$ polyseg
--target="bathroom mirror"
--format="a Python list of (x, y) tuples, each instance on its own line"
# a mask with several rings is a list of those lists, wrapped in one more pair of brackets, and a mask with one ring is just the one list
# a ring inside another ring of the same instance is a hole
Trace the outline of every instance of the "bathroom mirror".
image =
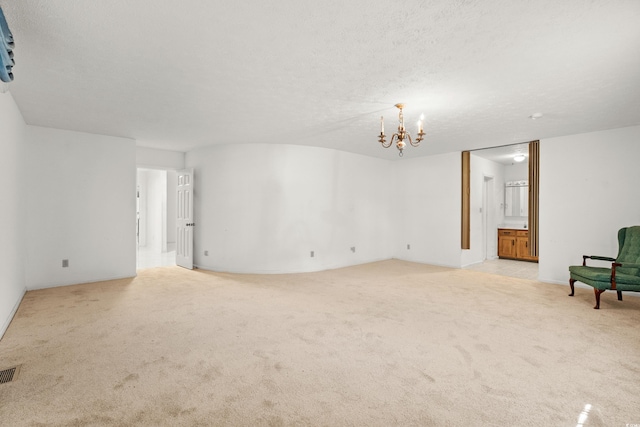
[(528, 181), (513, 181), (505, 183), (505, 201), (504, 203), (505, 217), (528, 217)]

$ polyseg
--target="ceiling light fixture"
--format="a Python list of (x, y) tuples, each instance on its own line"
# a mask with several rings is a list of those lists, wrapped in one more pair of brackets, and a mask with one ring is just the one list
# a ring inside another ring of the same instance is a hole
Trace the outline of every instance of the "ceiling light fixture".
[(0, 8), (0, 81), (7, 83), (13, 82), (14, 75), (13, 77), (12, 69), (15, 64), (13, 49), (15, 45), (13, 36), (9, 28), (5, 17), (1, 7)]
[(529, 116), (530, 119), (535, 120), (540, 118), (544, 115), (543, 114), (538, 112), (539, 113), (535, 113)]
[(513, 157), (513, 160), (517, 162), (521, 162), (525, 160), (525, 155), (521, 153), (517, 154)]
[(405, 139), (407, 139), (412, 146), (417, 147), (424, 138), (425, 133), (423, 131), (424, 115), (422, 114), (418, 123), (418, 135), (415, 142), (412, 139), (410, 134), (405, 130), (403, 112), (404, 104), (400, 103), (394, 105), (399, 109), (399, 119), (398, 132), (393, 134), (391, 140), (387, 143), (385, 139), (386, 135), (384, 133), (384, 120), (382, 116), (380, 122), (380, 130), (379, 141), (384, 148), (389, 148), (393, 143), (397, 139), (396, 146), (399, 151), (399, 156), (403, 157), (403, 150), (406, 146)]

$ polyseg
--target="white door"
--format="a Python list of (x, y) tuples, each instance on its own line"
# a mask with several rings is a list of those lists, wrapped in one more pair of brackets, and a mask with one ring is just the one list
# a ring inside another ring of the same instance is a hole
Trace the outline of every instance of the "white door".
[(193, 169), (188, 169), (177, 172), (177, 218), (176, 225), (177, 229), (176, 242), (176, 264), (187, 269), (193, 269), (193, 229), (194, 225), (193, 204), (193, 192), (194, 188), (193, 177)]

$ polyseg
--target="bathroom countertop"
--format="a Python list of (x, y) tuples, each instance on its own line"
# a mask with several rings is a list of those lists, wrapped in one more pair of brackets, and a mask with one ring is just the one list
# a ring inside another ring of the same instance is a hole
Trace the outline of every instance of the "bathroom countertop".
[(523, 230), (528, 230), (528, 228), (523, 226), (524, 225), (500, 225), (499, 224), (498, 229), (504, 229)]

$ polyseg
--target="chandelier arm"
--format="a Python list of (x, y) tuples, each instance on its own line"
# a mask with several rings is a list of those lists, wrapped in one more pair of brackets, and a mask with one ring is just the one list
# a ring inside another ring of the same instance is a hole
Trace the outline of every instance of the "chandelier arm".
[(397, 133), (394, 133), (391, 138), (389, 142), (386, 144), (383, 143), (382, 146), (385, 148), (389, 148), (393, 143), (397, 136)]
[(420, 145), (420, 141), (419, 140), (414, 143), (412, 139), (410, 134), (408, 133), (407, 132), (407, 136), (412, 147), (418, 147)]
[(381, 144), (383, 148), (388, 148), (392, 145), (393, 141), (393, 136), (391, 141), (386, 142), (385, 137), (385, 135), (381, 135), (379, 141)]

